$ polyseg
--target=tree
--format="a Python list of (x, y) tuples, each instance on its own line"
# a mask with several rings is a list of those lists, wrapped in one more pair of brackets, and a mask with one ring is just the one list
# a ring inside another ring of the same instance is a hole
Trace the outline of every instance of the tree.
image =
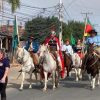
[(51, 17), (45, 17), (45, 18), (41, 16), (38, 16), (40, 17), (35, 18), (30, 21), (26, 22), (25, 29), (27, 34), (27, 38), (29, 35), (34, 35), (34, 37), (40, 39), (40, 41), (42, 41), (48, 36), (49, 36), (50, 33), (53, 28), (56, 32), (58, 36), (59, 26), (60, 23), (58, 18), (53, 16)]
[(63, 32), (64, 30), (63, 34), (63, 38), (65, 42), (66, 38), (69, 38), (69, 40), (72, 34), (73, 36), (76, 40), (78, 39), (82, 39), (84, 31), (84, 24), (85, 23), (76, 21), (70, 20), (72, 21), (68, 21), (68, 24), (63, 24)]
[[(26, 37), (28, 37), (30, 35), (34, 35), (34, 37), (40, 39), (40, 41), (43, 41), (46, 37), (50, 35), (51, 29), (54, 28), (56, 32), (57, 35), (57, 37), (60, 31), (60, 22), (58, 18), (53, 16), (51, 17), (47, 17), (45, 18), (40, 16), (40, 17), (35, 18), (30, 21), (26, 22), (25, 28), (26, 32)], [(68, 23), (62, 22), (62, 28), (63, 32), (62, 33), (64, 42), (68, 37), (70, 40), (72, 34), (73, 36), (76, 40), (80, 38), (82, 38), (84, 30), (84, 23), (76, 21), (68, 21)]]
[(7, 0), (9, 4), (11, 4), (12, 13), (14, 13), (16, 9), (20, 7), (20, 0)]

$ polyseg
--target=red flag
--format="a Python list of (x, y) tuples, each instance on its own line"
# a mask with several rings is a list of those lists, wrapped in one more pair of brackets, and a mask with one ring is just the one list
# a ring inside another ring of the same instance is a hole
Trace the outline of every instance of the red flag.
[(89, 30), (90, 32), (93, 28), (89, 20), (89, 19), (88, 17), (87, 22), (85, 30), (85, 33), (89, 33)]

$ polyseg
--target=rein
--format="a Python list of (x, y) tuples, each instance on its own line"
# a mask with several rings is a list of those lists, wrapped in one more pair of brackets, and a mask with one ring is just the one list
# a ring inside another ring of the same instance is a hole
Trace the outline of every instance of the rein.
[[(27, 62), (27, 60), (25, 61), (23, 62), (24, 57), (25, 53), (24, 48), (23, 51), (22, 57), (17, 56), (22, 60), (20, 61), (24, 63)], [(28, 55), (28, 58), (27, 59), (30, 57)]]
[[(96, 59), (95, 62), (88, 66), (92, 67), (95, 63), (96, 64), (98, 60), (99, 59)], [(89, 56), (86, 58), (85, 65), (86, 66), (87, 61), (89, 57)], [(89, 55), (90, 55), (90, 54), (89, 53)]]
[(89, 66), (92, 67), (93, 65), (97, 63), (98, 59), (94, 62), (94, 63)]

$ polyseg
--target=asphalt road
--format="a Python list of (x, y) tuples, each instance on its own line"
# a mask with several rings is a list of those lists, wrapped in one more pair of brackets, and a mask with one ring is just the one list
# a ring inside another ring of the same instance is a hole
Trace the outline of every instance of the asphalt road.
[(90, 83), (86, 77), (81, 81), (77, 82), (76, 83), (73, 75), (71, 78), (64, 79), (66, 80), (61, 80), (60, 82), (60, 86), (56, 90), (52, 90), (52, 84), (50, 81), (48, 85), (48, 90), (45, 92), (42, 91), (43, 86), (42, 86), (39, 84), (33, 84), (32, 90), (28, 88), (28, 83), (26, 79), (24, 89), (23, 91), (19, 91), (20, 83), (20, 77), (17, 81), (16, 78), (18, 76), (18, 72), (19, 68), (12, 68), (10, 74), (9, 79), (9, 83), (7, 89), (7, 100), (100, 100), (100, 87), (96, 87), (96, 89), (95, 90), (91, 90), (90, 85)]

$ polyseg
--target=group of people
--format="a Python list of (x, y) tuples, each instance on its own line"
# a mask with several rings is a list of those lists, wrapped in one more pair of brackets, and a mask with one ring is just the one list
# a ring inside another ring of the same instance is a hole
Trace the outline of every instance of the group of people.
[[(51, 35), (45, 39), (44, 44), (49, 46), (50, 51), (56, 58), (57, 59), (57, 63), (61, 71), (61, 77), (64, 78), (64, 61), (62, 51), (65, 51), (67, 55), (69, 55), (70, 58), (72, 58), (73, 53), (76, 52), (82, 60), (83, 56), (84, 58), (83, 49), (84, 51), (85, 47), (83, 47), (83, 44), (81, 39), (78, 39), (76, 45), (75, 45), (73, 49), (73, 47), (70, 43), (70, 40), (68, 39), (66, 39), (65, 43), (62, 45), (60, 45), (59, 40), (56, 35), (55, 31), (51, 31)], [(98, 36), (96, 31), (94, 30), (92, 30), (89, 32), (90, 36), (86, 39), (85, 44), (87, 45), (93, 43), (95, 44), (93, 45), (97, 48), (95, 50), (98, 52), (100, 52), (100, 36)], [(33, 41), (33, 37), (34, 38), (32, 35), (29, 39), (29, 40), (26, 44), (25, 49), (29, 51), (29, 52), (32, 51), (35, 55), (38, 51), (39, 49), (39, 43), (37, 41)]]
[[(61, 77), (64, 78), (64, 61), (62, 51), (65, 51), (69, 56), (70, 57), (72, 56), (74, 52), (77, 52), (81, 59), (83, 58), (82, 49), (83, 49), (83, 45), (81, 40), (79, 38), (76, 45), (73, 51), (73, 48), (70, 43), (70, 41), (68, 38), (62, 46), (60, 45), (59, 40), (56, 36), (55, 32), (53, 31), (52, 30), (51, 34), (44, 42), (45, 45), (49, 45), (48, 46), (50, 50), (52, 54), (53, 53), (57, 60), (57, 63), (60, 69), (61, 73)], [(5, 57), (5, 52), (2, 50), (0, 50), (0, 86), (1, 100), (6, 100), (6, 88), (8, 80), (8, 74), (10, 66), (9, 61), (9, 59)], [(90, 35), (86, 40), (85, 44), (93, 44), (95, 52), (96, 53), (99, 55), (100, 55), (100, 37), (95, 30), (91, 30), (89, 33)], [(34, 41), (33, 42), (34, 38), (33, 36), (30, 36), (29, 39), (26, 44), (25, 49), (28, 51), (34, 53), (32, 54), (37, 54), (37, 53), (39, 50), (39, 45), (40, 45), (38, 41)]]

